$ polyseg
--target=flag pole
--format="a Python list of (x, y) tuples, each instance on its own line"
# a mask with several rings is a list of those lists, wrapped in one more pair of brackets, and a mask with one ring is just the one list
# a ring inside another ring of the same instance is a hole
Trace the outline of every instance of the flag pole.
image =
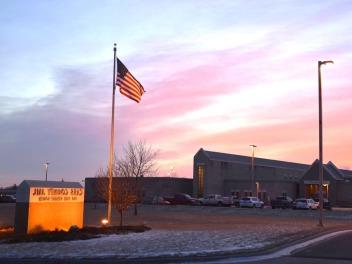
[(110, 143), (109, 164), (109, 176), (108, 197), (108, 207), (107, 216), (108, 224), (111, 225), (111, 217), (112, 197), (112, 176), (113, 172), (114, 152), (114, 124), (115, 104), (115, 98), (116, 82), (115, 77), (116, 79), (116, 43), (114, 43), (114, 49), (113, 47), (114, 55), (113, 78), (113, 84), (112, 101), (112, 105), (111, 126)]

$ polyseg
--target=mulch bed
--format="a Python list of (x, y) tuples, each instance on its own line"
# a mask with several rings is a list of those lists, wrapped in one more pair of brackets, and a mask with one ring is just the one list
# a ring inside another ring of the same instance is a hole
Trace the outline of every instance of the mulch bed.
[(57, 242), (77, 240), (85, 240), (99, 237), (103, 235), (119, 234), (136, 233), (144, 232), (149, 230), (152, 228), (143, 225), (139, 226), (121, 226), (91, 227), (90, 226), (81, 228), (72, 228), (68, 231), (57, 230), (55, 231), (45, 231), (37, 233), (31, 234), (15, 234), (13, 228), (9, 228), (1, 232), (0, 233), (0, 243), (9, 243), (32, 242)]

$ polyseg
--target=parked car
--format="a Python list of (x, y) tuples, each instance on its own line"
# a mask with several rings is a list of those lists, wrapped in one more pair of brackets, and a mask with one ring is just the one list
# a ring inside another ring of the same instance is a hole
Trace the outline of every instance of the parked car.
[(316, 209), (318, 208), (318, 204), (312, 199), (300, 198), (302, 199), (296, 199), (294, 209)]
[[(323, 208), (327, 210), (332, 210), (331, 204), (330, 203), (328, 199), (324, 198), (323, 201)], [(319, 209), (319, 199), (314, 199), (317, 204), (317, 205)]]
[(233, 203), (232, 197), (225, 197), (221, 195), (217, 194), (211, 194), (213, 195), (208, 195), (203, 198), (199, 199), (201, 205), (206, 205), (223, 206), (231, 206)]
[(16, 197), (12, 195), (5, 194), (1, 194), (3, 195), (0, 195), (0, 203), (15, 203), (16, 201)]
[(170, 202), (164, 199), (163, 197), (159, 196), (154, 196), (152, 202), (152, 204), (163, 205), (170, 205)]
[(272, 209), (279, 208), (285, 209), (286, 208), (292, 208), (293, 204), (293, 199), (291, 197), (287, 196), (278, 196), (280, 197), (276, 197), (273, 201), (272, 199), (271, 204)]
[(194, 198), (187, 194), (181, 193), (177, 194), (175, 194), (174, 197), (166, 197), (163, 199), (167, 201), (172, 205), (199, 205), (200, 203), (200, 201), (198, 199)]
[(239, 207), (240, 206), (240, 202), (239, 204), (240, 201), (240, 198), (236, 196), (232, 196), (232, 201), (234, 206)]
[(261, 201), (256, 197), (244, 197), (239, 200), (240, 207), (260, 208), (263, 208), (264, 204), (262, 201)]

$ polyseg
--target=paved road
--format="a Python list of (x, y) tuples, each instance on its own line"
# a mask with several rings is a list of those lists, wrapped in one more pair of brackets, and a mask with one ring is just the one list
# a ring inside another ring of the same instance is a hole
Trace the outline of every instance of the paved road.
[(282, 258), (274, 259), (263, 261), (255, 262), (251, 262), (251, 264), (351, 264), (351, 260), (340, 260), (332, 259), (312, 258), (292, 257), (284, 257)]
[(293, 254), (292, 256), (262, 261), (250, 262), (253, 264), (291, 264), (295, 263), (304, 264), (313, 264), (317, 263), (322, 264), (339, 264), (352, 263), (352, 250), (351, 246), (352, 236), (352, 232), (351, 232), (332, 238), (306, 248)]

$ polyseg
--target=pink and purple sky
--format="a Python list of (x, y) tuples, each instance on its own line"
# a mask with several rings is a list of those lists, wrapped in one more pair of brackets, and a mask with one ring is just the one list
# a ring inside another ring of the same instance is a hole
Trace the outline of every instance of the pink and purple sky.
[(259, 145), (255, 155), (259, 157), (305, 163), (312, 163), (318, 156), (318, 102), (317, 61), (329, 59), (336, 61), (334, 65), (327, 65), (322, 68), (324, 111), (324, 161), (332, 161), (340, 168), (352, 168), (351, 150), (352, 108), (352, 1), (324, 1), (110, 1), (15, 1), (0, 3), (0, 83), (0, 187), (18, 183), (25, 179), (45, 179), (43, 162), (50, 161), (49, 180), (79, 181), (94, 176), (99, 167), (105, 167), (108, 159), (112, 76), (112, 43), (117, 43), (119, 57), (147, 90), (140, 105), (118, 94), (116, 113), (116, 146), (119, 154), (123, 145), (129, 141), (144, 140), (159, 151), (159, 176), (165, 176), (173, 166), (177, 177), (192, 177), (193, 155), (202, 147), (209, 150), (246, 155), (250, 155), (250, 144)]

